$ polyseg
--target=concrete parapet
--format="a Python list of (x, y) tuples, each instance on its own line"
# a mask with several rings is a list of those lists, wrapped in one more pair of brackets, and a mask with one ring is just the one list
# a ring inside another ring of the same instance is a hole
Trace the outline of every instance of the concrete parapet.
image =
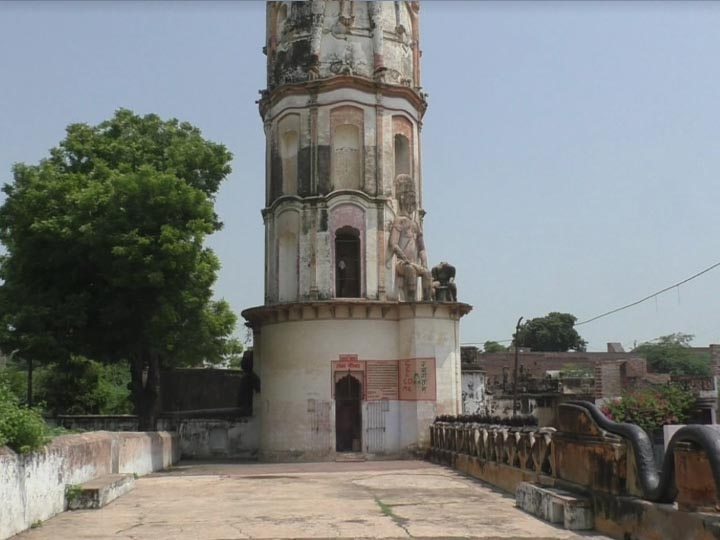
[(97, 432), (78, 435), (60, 436), (47, 446), (27, 454), (17, 454), (7, 448), (0, 448), (0, 539), (4, 539), (30, 527), (34, 523), (43, 521), (65, 510), (65, 491), (68, 486), (80, 485), (100, 476), (116, 473), (133, 473), (141, 475), (168, 467), (179, 459), (179, 447), (177, 435), (165, 432), (138, 433), (122, 432)]
[(705, 451), (696, 448), (689, 443), (677, 443), (674, 452), (675, 474), (676, 485), (678, 492), (676, 499), (679, 509), (686, 511), (717, 512), (720, 508), (720, 503), (709, 460)]

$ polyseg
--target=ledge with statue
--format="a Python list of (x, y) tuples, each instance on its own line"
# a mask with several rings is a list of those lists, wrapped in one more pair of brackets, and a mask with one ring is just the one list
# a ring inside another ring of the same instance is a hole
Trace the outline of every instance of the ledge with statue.
[[(517, 427), (483, 424), (460, 417), (455, 419), (439, 418), (431, 427), (431, 447), (428, 451), (428, 460), (443, 464), (517, 495), (518, 505), (524, 507), (520, 499), (530, 493), (558, 493), (582, 506), (584, 500), (591, 513), (590, 527), (617, 539), (661, 540), (714, 539), (720, 537), (720, 433), (706, 425), (687, 426), (678, 430), (669, 443), (662, 467), (656, 467), (649, 436), (638, 426), (613, 422), (605, 417), (597, 407), (588, 402), (574, 401), (560, 405), (557, 427)], [(557, 496), (551, 501), (550, 507), (562, 497)]]

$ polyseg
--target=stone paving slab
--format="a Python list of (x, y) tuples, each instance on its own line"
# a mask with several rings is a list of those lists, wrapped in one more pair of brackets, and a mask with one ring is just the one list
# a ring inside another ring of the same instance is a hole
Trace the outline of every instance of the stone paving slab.
[(541, 521), (515, 508), (513, 498), (445, 468), (419, 461), (392, 462), (281, 464), (184, 463), (168, 472), (141, 477), (137, 482), (135, 490), (101, 509), (67, 512), (15, 537), (16, 540), (87, 539), (167, 540), (304, 539), (394, 539), (407, 538), (507, 540), (579, 540), (587, 538), (606, 539), (603, 535), (567, 531)]

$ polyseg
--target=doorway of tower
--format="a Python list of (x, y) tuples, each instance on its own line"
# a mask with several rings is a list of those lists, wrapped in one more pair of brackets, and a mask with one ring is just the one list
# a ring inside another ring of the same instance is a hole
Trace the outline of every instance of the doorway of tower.
[(336, 452), (361, 452), (361, 444), (362, 417), (361, 413), (362, 384), (356, 374), (349, 373), (336, 379), (335, 386), (335, 394), (336, 416), (335, 420), (336, 438)]

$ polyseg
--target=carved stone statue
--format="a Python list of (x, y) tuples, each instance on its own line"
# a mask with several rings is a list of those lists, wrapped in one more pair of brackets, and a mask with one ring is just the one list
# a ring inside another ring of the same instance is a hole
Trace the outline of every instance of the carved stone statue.
[(434, 298), (436, 302), (457, 302), (457, 288), (455, 282), (456, 268), (452, 265), (443, 261), (432, 268), (433, 288)]
[(415, 218), (417, 207), (414, 181), (408, 174), (399, 174), (396, 180), (396, 194), (399, 205), (398, 215), (393, 222), (389, 242), (390, 251), (395, 257), (395, 271), (398, 283), (397, 289), (400, 301), (417, 301), (417, 283), (419, 277), (422, 281), (422, 300), (429, 302), (432, 298), (432, 276), (427, 267), (427, 260), (422, 230), (420, 225)]

